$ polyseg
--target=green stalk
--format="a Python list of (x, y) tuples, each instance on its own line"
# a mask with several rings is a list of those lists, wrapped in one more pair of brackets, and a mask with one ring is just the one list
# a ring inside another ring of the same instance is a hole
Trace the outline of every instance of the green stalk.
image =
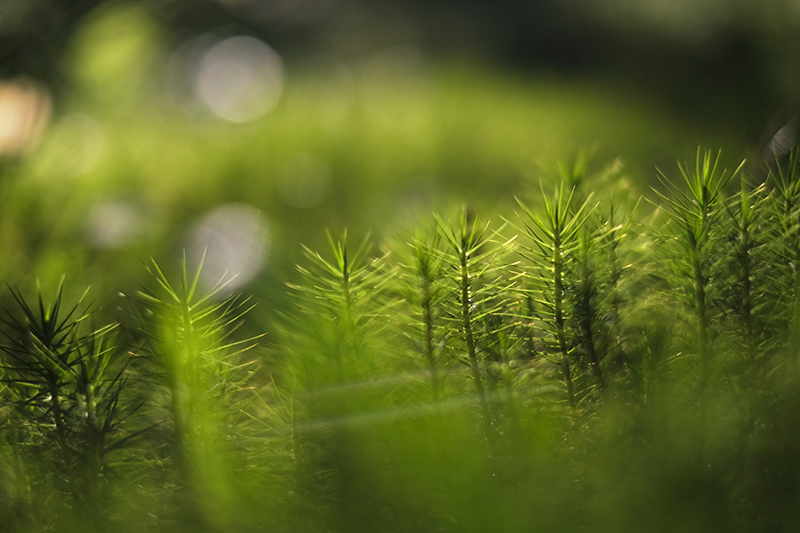
[(471, 372), (478, 396), (481, 411), (487, 430), (487, 437), (493, 434), (490, 410), (478, 364), (476, 345), (473, 333), (471, 282), (469, 256), (466, 239), (462, 238), (461, 246), (459, 250), (460, 276), (459, 282), (461, 311), (461, 325), (463, 329)]
[[(53, 440), (61, 457), (60, 469), (68, 473), (73, 461), (73, 449), (70, 432), (66, 419), (69, 407), (62, 402), (77, 378), (73, 367), (76, 339), (75, 332), (77, 325), (89, 315), (75, 314), (83, 299), (66, 314), (62, 314), (63, 278), (52, 306), (45, 306), (40, 290), (38, 296), (38, 309), (31, 308), (20, 293), (12, 289), (12, 294), (23, 317), (9, 316), (5, 321), (9, 328), (4, 333), (10, 342), (1, 348), (9, 357), (8, 368), (15, 374), (11, 381), (25, 386), (34, 383), (39, 390), (34, 395), (29, 406), (40, 407), (45, 414), (45, 420), (35, 420), (36, 424), (42, 424), (42, 433), (52, 435), (50, 427), (55, 427)], [(20, 399), (24, 404), (28, 405), (23, 398), (28, 398), (29, 387)], [(75, 498), (78, 493), (68, 488)]]
[(707, 309), (707, 299), (706, 301), (708, 279), (706, 275), (704, 265), (701, 259), (702, 252), (695, 236), (696, 235), (689, 233), (689, 242), (691, 257), (692, 270), (694, 278), (694, 293), (695, 313), (696, 323), (698, 327), (698, 346), (701, 369), (701, 386), (706, 384), (708, 376), (708, 335), (709, 321)]
[(798, 177), (798, 164), (800, 164), (800, 153), (797, 149), (792, 152), (786, 165), (776, 160), (776, 170), (771, 170), (768, 177), (773, 181), (778, 208), (777, 217), (780, 223), (779, 248), (778, 254), (783, 264), (790, 272), (791, 301), (789, 305), (790, 316), (788, 317), (789, 335), (787, 340), (790, 347), (796, 347), (800, 341), (800, 183)]
[(226, 453), (225, 403), (230, 400), (229, 394), (242, 385), (236, 373), (245, 365), (236, 365), (232, 359), (245, 350), (238, 347), (254, 339), (227, 343), (228, 328), (248, 311), (239, 311), (235, 296), (220, 300), (216, 299), (224, 285), (219, 284), (203, 295), (197, 294), (202, 264), (190, 280), (184, 257), (179, 287), (174, 288), (154, 261), (150, 270), (160, 288), (160, 295), (139, 291), (139, 299), (148, 310), (148, 320), (143, 325), (150, 340), (152, 353), (163, 366), (171, 396), (171, 407), (179, 471), (186, 485), (189, 508), (186, 517), (197, 526), (214, 531), (227, 529), (233, 519), (230, 483)]
[(554, 288), (553, 297), (554, 317), (558, 344), (561, 356), (560, 362), (565, 381), (570, 406), (574, 412), (577, 407), (571, 369), (569, 350), (567, 345), (563, 311), (563, 251), (561, 239), (563, 237), (556, 227), (553, 236), (552, 249), (553, 283)]
[(605, 389), (606, 384), (600, 363), (595, 335), (595, 328), (598, 312), (594, 300), (596, 289), (596, 281), (590, 261), (590, 255), (595, 238), (585, 227), (581, 236), (581, 250), (578, 265), (581, 276), (579, 288), (580, 308), (579, 314), (582, 343), (589, 359), (589, 363), (593, 373), (598, 382), (601, 389)]
[[(498, 278), (493, 280), (486, 279), (488, 275), (497, 271), (496, 253), (487, 251), (483, 236), (488, 226), (481, 227), (473, 220), (469, 219), (466, 207), (463, 207), (459, 219), (458, 225), (455, 229), (437, 216), (440, 233), (447, 241), (454, 256), (452, 264), (453, 300), (458, 303), (458, 307), (450, 312), (455, 326), (463, 341), (467, 359), (462, 360), (470, 369), (470, 373), (474, 383), (487, 441), (491, 449), (495, 446), (497, 434), (491, 408), (487, 394), (479, 358), (479, 337), (492, 332), (485, 329), (480, 321), (499, 311), (495, 297), (501, 289)], [(498, 247), (500, 253), (510, 248), (510, 242)]]
[(432, 400), (437, 401), (439, 396), (438, 373), (435, 357), (433, 342), (433, 312), (431, 288), (431, 284), (432, 280), (427, 276), (422, 278), (422, 284), (421, 288), (422, 294), (420, 305), (422, 309), (424, 333), (424, 355), (428, 364), (430, 376)]
[(679, 164), (679, 169), (685, 184), (689, 189), (688, 194), (661, 175), (661, 181), (673, 195), (668, 197), (658, 191), (654, 191), (665, 200), (670, 208), (671, 219), (678, 224), (678, 240), (684, 248), (692, 278), (690, 299), (692, 304), (696, 332), (696, 345), (701, 377), (701, 391), (707, 383), (709, 378), (711, 353), (709, 349), (711, 320), (709, 308), (709, 289), (711, 278), (711, 251), (714, 244), (710, 242), (714, 237), (712, 230), (718, 222), (718, 206), (722, 202), (725, 189), (730, 182), (740, 171), (745, 161), (730, 175), (725, 170), (718, 172), (720, 153), (712, 159), (711, 153), (707, 151), (701, 156), (701, 152), (698, 148), (695, 168), (693, 172), (685, 165)]
[(65, 453), (65, 460), (69, 457), (68, 453), (66, 429), (64, 425), (63, 414), (61, 407), (61, 399), (60, 395), (61, 389), (58, 376), (48, 371), (48, 386), (50, 397), (50, 410), (56, 430), (58, 443), (61, 448)]
[[(438, 401), (440, 394), (439, 371), (436, 354), (437, 324), (441, 302), (442, 287), (440, 283), (442, 258), (439, 248), (438, 234), (427, 231), (416, 231), (409, 243), (400, 249), (404, 270), (408, 273), (404, 277), (405, 281), (399, 285), (401, 296), (411, 304), (412, 322), (413, 331), (421, 337), (419, 349), (427, 367), (427, 374), (430, 382), (431, 398), (434, 402)], [(412, 255), (407, 255), (409, 247)]]
[(624, 339), (624, 332), (620, 312), (620, 308), (623, 302), (620, 293), (620, 282), (624, 268), (620, 264), (620, 255), (619, 251), (620, 245), (630, 229), (633, 219), (632, 214), (636, 212), (638, 205), (638, 200), (623, 223), (618, 223), (615, 218), (616, 211), (613, 202), (610, 208), (608, 223), (608, 228), (603, 237), (604, 248), (608, 252), (606, 264), (610, 273), (609, 280), (609, 311), (612, 319), (610, 336), (613, 348), (608, 349), (610, 354), (613, 349), (614, 357), (614, 368), (617, 369), (627, 361)]
[(562, 372), (566, 389), (568, 402), (573, 413), (577, 412), (578, 407), (572, 369), (571, 350), (567, 340), (568, 336), (566, 321), (564, 313), (565, 297), (565, 286), (564, 279), (567, 261), (572, 261), (575, 249), (579, 246), (578, 235), (594, 208), (589, 206), (591, 195), (575, 210), (573, 204), (575, 189), (570, 188), (568, 194), (562, 181), (556, 188), (551, 200), (541, 190), (545, 208), (536, 213), (521, 201), (517, 200), (525, 216), (523, 220), (528, 233), (535, 245), (528, 249), (531, 254), (529, 258), (545, 272), (540, 278), (545, 297), (538, 301), (552, 312), (551, 332), (557, 340), (558, 362)]
[(299, 305), (293, 321), (291, 334), (299, 341), (296, 365), (298, 373), (297, 385), (306, 395), (293, 394), (294, 413), (293, 444), (295, 452), (295, 482), (300, 486), (303, 497), (308, 503), (330, 506), (336, 520), (345, 525), (358, 520), (358, 510), (364, 496), (362, 482), (362, 458), (357, 454), (359, 431), (347, 422), (351, 417), (358, 414), (360, 396), (356, 390), (375, 369), (370, 364), (371, 351), (365, 348), (382, 326), (383, 287), (392, 277), (392, 272), (382, 268), (385, 256), (365, 262), (368, 239), (352, 254), (345, 235), (340, 242), (327, 235), (334, 259), (330, 262), (308, 248), (304, 250), (310, 267), (298, 266), (304, 282), (296, 287)]
[[(40, 293), (38, 311), (32, 310), (19, 292), (11, 291), (23, 315), (19, 318), (10, 315), (5, 321), (9, 328), (4, 332), (10, 342), (2, 347), (9, 359), (5, 366), (14, 376), (8, 381), (18, 385), (15, 401), (28, 426), (45, 438), (42, 444), (46, 450), (50, 446), (56, 470), (67, 482), (60, 488), (72, 498), (75, 511), (88, 515), (99, 530), (106, 518), (103, 505), (103, 477), (109, 440), (116, 432), (121, 409), (129, 414), (136, 409), (117, 408), (124, 381), (122, 375), (129, 361), (125, 356), (114, 361), (116, 376), (109, 378), (107, 372), (117, 345), (103, 340), (105, 334), (117, 326), (109, 325), (83, 335), (79, 333), (80, 325), (90, 314), (75, 314), (81, 302), (66, 313), (62, 313), (62, 290), (60, 286), (53, 306), (45, 307)], [(122, 441), (133, 442), (135, 422), (128, 425), (128, 435), (112, 444), (122, 447)], [(45, 414), (36, 417), (37, 411)]]
[(752, 233), (757, 222), (753, 219), (757, 214), (751, 206), (751, 201), (758, 196), (759, 189), (752, 194), (747, 191), (746, 181), (742, 178), (738, 206), (738, 211), (735, 215), (734, 221), (736, 230), (734, 259), (737, 266), (736, 277), (737, 286), (736, 311), (742, 332), (742, 337), (748, 368), (748, 374), (755, 375), (757, 368), (756, 362), (757, 356), (757, 345), (754, 318), (755, 297), (753, 293), (753, 276), (755, 267), (752, 255), (755, 245)]
[[(795, 205), (796, 201), (795, 190), (787, 187), (787, 191), (783, 196), (783, 208), (784, 240), (786, 247), (789, 251), (788, 258), (791, 264), (793, 261), (795, 266), (791, 266), (793, 283), (792, 282), (793, 295), (791, 305), (791, 320), (790, 333), (792, 337), (791, 345), (796, 338), (798, 313), (797, 310), (799, 300), (798, 293), (800, 269), (798, 269), (796, 261), (800, 252), (796, 251), (798, 242), (797, 233), (797, 225), (795, 212), (797, 208)], [(785, 180), (789, 183), (793, 182), (794, 168)]]

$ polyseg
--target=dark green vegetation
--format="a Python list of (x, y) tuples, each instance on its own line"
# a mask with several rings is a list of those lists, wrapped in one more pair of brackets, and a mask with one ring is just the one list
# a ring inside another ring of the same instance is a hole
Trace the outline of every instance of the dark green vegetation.
[(655, 209), (628, 197), (613, 167), (589, 174), (584, 153), (560, 169), (561, 179), (518, 201), (518, 213), (490, 223), (466, 207), (451, 218), (435, 215), (376, 247), (331, 237), (327, 252), (307, 251), (278, 327), (262, 340), (236, 332), (251, 305), (217, 287), (203, 294), (197, 271), (183, 265), (173, 280), (153, 262), (151, 287), (124, 301), (121, 323), (103, 324), (108, 315), (61, 291), (32, 300), (13, 289), (3, 316), (0, 465), (0, 514), (4, 531), (489, 531), (796, 531), (800, 521), (800, 273), (800, 171), (797, 152), (772, 164), (760, 186), (742, 171), (723, 171), (716, 155), (698, 152), (697, 162), (666, 173)]

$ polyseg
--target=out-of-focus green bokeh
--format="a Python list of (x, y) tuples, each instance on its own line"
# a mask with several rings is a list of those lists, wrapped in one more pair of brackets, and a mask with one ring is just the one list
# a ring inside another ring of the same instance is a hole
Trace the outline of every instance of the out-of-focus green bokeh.
[(92, 285), (99, 301), (112, 305), (118, 291), (131, 291), (147, 276), (141, 262), (152, 256), (174, 265), (183, 249), (195, 263), (205, 251), (209, 283), (238, 272), (232, 287), (256, 294), (262, 304), (256, 320), (265, 324), (284, 299), (283, 282), (292, 279), (302, 243), (319, 248), (325, 229), (361, 236), (401, 225), (415, 217), (462, 201), (487, 214), (510, 213), (514, 198), (547, 179), (557, 161), (584, 145), (596, 145), (599, 164), (619, 160), (632, 193), (646, 192), (659, 168), (672, 169), (675, 159), (690, 159), (698, 145), (723, 149), (730, 164), (750, 156), (754, 173), (769, 142), (793, 143), (792, 116), (800, 76), (790, 68), (797, 53), (800, 10), (793, 3), (636, 1), (506, 2), (361, 2), (340, 0), (112, 2), (6, 1), (1, 2), (0, 47), (4, 55), (0, 93), (0, 150), (3, 154), (0, 221), (0, 278), (29, 289), (37, 278), (49, 288), (65, 273), (76, 288)]

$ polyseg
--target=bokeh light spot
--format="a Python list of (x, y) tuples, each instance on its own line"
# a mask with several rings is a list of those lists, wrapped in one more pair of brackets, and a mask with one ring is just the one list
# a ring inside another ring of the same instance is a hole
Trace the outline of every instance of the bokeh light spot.
[(255, 278), (265, 264), (268, 256), (268, 227), (266, 219), (259, 210), (249, 205), (240, 203), (231, 203), (219, 207), (206, 214), (194, 226), (188, 250), (189, 259), (196, 268), (205, 255), (200, 281), (207, 290), (220, 282), (227, 283), (221, 292), (228, 294), (239, 289)]
[(201, 101), (216, 115), (226, 120), (234, 122), (247, 122), (261, 117), (275, 106), (281, 98), (284, 84), (283, 65), (281, 59), (276, 52), (260, 40), (245, 36), (238, 36), (221, 41), (210, 48), (200, 60), (196, 77), (196, 92)]
[(71, 65), (73, 74), (78, 82), (94, 96), (117, 105), (131, 98), (141, 89), (149, 76), (150, 70), (158, 54), (159, 26), (144, 6), (128, 3), (106, 2), (88, 15), (76, 35), (71, 52)]
[(16, 80), (17, 81), (0, 82), (0, 155), (14, 156), (27, 152), (37, 144), (50, 119), (52, 105), (49, 93), (46, 89), (26, 79)]
[(164, 70), (164, 81), (166, 92), (170, 102), (188, 114), (195, 116), (204, 114), (208, 112), (205, 104), (201, 101), (196, 93), (196, 81), (199, 65), (203, 57), (213, 45), (219, 40), (211, 34), (204, 34), (188, 40), (184, 42), (173, 51), (166, 62)]
[(776, 156), (784, 156), (790, 152), (797, 144), (797, 140), (794, 125), (791, 121), (777, 131), (768, 144), (764, 154), (764, 159), (769, 161)]
[(128, 244), (141, 233), (144, 221), (141, 213), (135, 206), (129, 203), (117, 201), (108, 201), (97, 204), (90, 209), (87, 224), (87, 236), (89, 241), (100, 248), (119, 249)]

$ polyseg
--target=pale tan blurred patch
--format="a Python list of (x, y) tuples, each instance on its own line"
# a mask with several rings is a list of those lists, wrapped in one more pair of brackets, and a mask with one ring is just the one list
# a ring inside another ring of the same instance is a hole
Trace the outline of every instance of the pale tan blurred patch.
[(0, 156), (10, 157), (23, 155), (36, 147), (50, 121), (52, 110), (52, 101), (49, 91), (38, 83), (26, 78), (20, 78), (13, 80), (0, 81)]

